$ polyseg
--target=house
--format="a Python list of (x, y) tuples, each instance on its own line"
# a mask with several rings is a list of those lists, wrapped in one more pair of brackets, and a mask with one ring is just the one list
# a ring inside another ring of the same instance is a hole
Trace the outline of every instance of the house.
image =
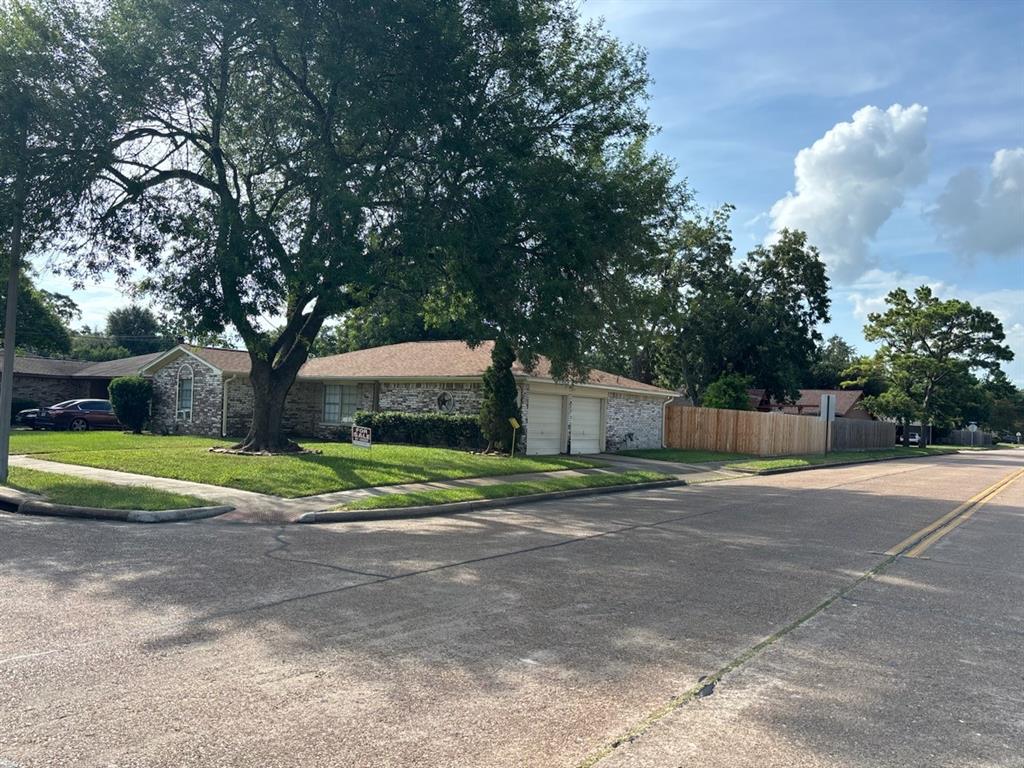
[(797, 400), (791, 403), (780, 403), (769, 399), (763, 389), (752, 389), (748, 391), (752, 409), (767, 412), (775, 411), (791, 415), (819, 416), (822, 395), (834, 395), (836, 399), (836, 418), (874, 420), (873, 416), (865, 409), (863, 402), (864, 394), (863, 390), (806, 389), (802, 389)]
[[(141, 367), (158, 357), (157, 353), (98, 363), (88, 361), (55, 359), (31, 356), (16, 356), (14, 365), (13, 400), (43, 406), (51, 405), (68, 399), (91, 398), (107, 399), (109, 383), (113, 378), (137, 373)], [(4, 376), (2, 358), (0, 357), (0, 377)]]
[[(302, 367), (285, 403), (284, 428), (294, 435), (343, 438), (357, 410), (478, 414), (482, 396), (482, 375), (490, 363), (493, 342), (485, 342), (474, 348), (461, 341), (428, 341), (403, 343), (312, 359)], [(550, 362), (542, 357), (533, 371), (527, 371), (517, 362), (512, 371), (518, 384), (527, 454), (592, 453), (626, 448), (662, 448), (663, 408), (674, 392), (601, 371), (592, 371), (586, 383), (570, 385), (552, 380)], [(137, 371), (154, 381), (153, 430), (216, 436), (243, 436), (249, 427), (253, 406), (253, 390), (249, 382), (250, 360), (246, 351), (179, 345), (148, 362)]]

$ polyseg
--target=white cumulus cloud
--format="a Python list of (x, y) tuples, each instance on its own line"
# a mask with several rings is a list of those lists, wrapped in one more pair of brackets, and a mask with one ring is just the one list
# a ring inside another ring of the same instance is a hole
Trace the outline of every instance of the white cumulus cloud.
[(986, 187), (981, 173), (975, 168), (964, 169), (949, 180), (935, 207), (930, 213), (943, 241), (954, 251), (963, 256), (1020, 254), (1024, 248), (1024, 147), (997, 150), (990, 165), (990, 176)]
[(800, 150), (795, 159), (795, 190), (776, 202), (770, 212), (774, 234), (785, 228), (805, 230), (811, 242), (820, 249), (834, 280), (847, 284), (875, 265), (869, 251), (869, 243), (893, 212), (902, 205), (907, 191), (927, 177), (926, 107), (916, 104), (906, 107), (896, 104), (884, 110), (870, 105), (858, 110), (850, 122), (839, 122), (811, 146)]

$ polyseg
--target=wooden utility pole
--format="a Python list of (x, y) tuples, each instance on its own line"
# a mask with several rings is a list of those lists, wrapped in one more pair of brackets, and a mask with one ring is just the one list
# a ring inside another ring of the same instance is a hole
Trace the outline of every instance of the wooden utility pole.
[(14, 182), (9, 266), (6, 299), (5, 322), (3, 340), (3, 367), (0, 379), (0, 483), (7, 483), (9, 471), (9, 456), (15, 359), (18, 292), (19, 285), (22, 243), (22, 231), (27, 189), (25, 174), (25, 153), (27, 149), (23, 127), (19, 140), (19, 153), (16, 159), (17, 165)]

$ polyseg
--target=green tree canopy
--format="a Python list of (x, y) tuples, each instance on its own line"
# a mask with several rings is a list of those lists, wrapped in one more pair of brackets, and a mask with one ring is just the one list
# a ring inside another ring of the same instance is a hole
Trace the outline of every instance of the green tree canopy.
[(824, 389), (836, 389), (841, 387), (843, 382), (846, 378), (845, 373), (859, 358), (855, 347), (836, 334), (817, 344), (814, 354), (814, 358), (804, 382), (803, 386), (807, 388)]
[(307, 3), (177, 0), (111, 0), (98, 55), (108, 76), (103, 86), (122, 127), (107, 151), (103, 184), (96, 186), (95, 249), (86, 265), (96, 271), (141, 265), (149, 277), (143, 285), (195, 329), (218, 333), (233, 325), (251, 355), (256, 414), (244, 448), (278, 450), (288, 447), (280, 427), (284, 400), (324, 321), (366, 305), (391, 284), (416, 291), (429, 314), (463, 324), (469, 341), (504, 336), (528, 365), (541, 350), (551, 358), (555, 376), (583, 376), (584, 358), (608, 313), (631, 305), (630, 294), (653, 273), (667, 233), (674, 232), (686, 192), (674, 181), (672, 164), (645, 149), (652, 130), (646, 115), (647, 74), (642, 53), (621, 45), (597, 24), (581, 22), (574, 3), (558, 0), (401, 0), (373, 4), (357, 0), (316, 0)]
[(113, 310), (106, 317), (106, 334), (111, 345), (125, 348), (133, 355), (140, 355), (165, 350), (174, 345), (174, 338), (166, 335), (157, 316), (150, 309), (134, 304)]
[(683, 223), (675, 252), (665, 270), (662, 289), (665, 300), (665, 314), (658, 326), (658, 356), (656, 368), (660, 382), (667, 386), (684, 389), (695, 401), (701, 402), (709, 385), (727, 372), (750, 376), (754, 385), (765, 389), (770, 397), (779, 400), (794, 399), (808, 372), (821, 336), (816, 327), (829, 319), (828, 280), (818, 250), (807, 243), (806, 234), (785, 229), (773, 245), (754, 248), (742, 262), (737, 263), (729, 225), (730, 205), (707, 216)]
[(702, 407), (741, 410), (751, 410), (751, 404), (748, 392), (752, 384), (752, 377), (734, 373), (725, 373), (708, 386), (701, 403)]
[[(69, 354), (72, 348), (68, 322), (78, 314), (78, 307), (69, 297), (37, 288), (29, 276), (21, 274), (17, 311), (17, 329), (15, 346), (18, 351), (45, 356)], [(0, 318), (6, 311), (6, 283), (0, 283)]]
[(962, 418), (965, 407), (970, 401), (969, 391), (975, 371), (998, 372), (1001, 362), (1013, 360), (1013, 354), (1005, 342), (1005, 334), (1001, 323), (991, 312), (957, 299), (939, 300), (928, 286), (921, 286), (910, 295), (903, 287), (892, 291), (886, 298), (887, 309), (883, 312), (870, 314), (864, 330), (866, 340), (881, 342), (874, 359), (874, 366), (885, 378), (889, 388), (882, 395), (866, 400), (873, 412), (907, 421), (918, 418), (925, 425), (952, 426)]

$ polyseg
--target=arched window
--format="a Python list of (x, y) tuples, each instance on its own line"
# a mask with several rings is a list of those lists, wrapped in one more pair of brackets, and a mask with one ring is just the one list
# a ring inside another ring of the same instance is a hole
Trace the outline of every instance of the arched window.
[(179, 420), (192, 421), (193, 397), (193, 383), (194, 379), (192, 366), (186, 364), (180, 367), (178, 371), (177, 386), (177, 397), (176, 418)]

